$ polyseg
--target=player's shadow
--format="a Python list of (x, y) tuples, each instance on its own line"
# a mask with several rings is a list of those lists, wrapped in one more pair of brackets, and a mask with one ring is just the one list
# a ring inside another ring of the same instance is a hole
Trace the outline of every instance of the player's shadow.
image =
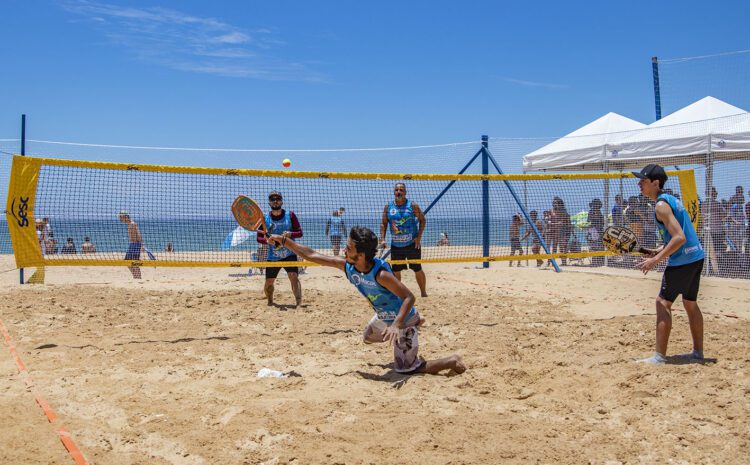
[(306, 308), (307, 306), (306, 304), (302, 304), (298, 306), (295, 304), (280, 304), (274, 303), (270, 305), (281, 311), (285, 311), (299, 309)]
[(399, 389), (405, 385), (413, 376), (419, 376), (419, 374), (410, 374), (408, 375), (396, 372), (393, 368), (393, 364), (368, 364), (368, 366), (379, 367), (385, 369), (389, 369), (389, 371), (383, 374), (377, 374), (356, 370), (356, 373), (361, 377), (368, 380), (390, 383), (392, 388)]
[(718, 362), (717, 358), (713, 358), (693, 359), (684, 357), (672, 356), (668, 356), (666, 363), (672, 365), (687, 365), (691, 364), (708, 365), (712, 365)]

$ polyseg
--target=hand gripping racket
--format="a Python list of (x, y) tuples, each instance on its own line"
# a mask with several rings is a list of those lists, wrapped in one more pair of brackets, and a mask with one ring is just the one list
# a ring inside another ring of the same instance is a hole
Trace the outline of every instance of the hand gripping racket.
[(609, 226), (604, 231), (602, 237), (602, 241), (606, 248), (611, 251), (618, 254), (637, 253), (641, 253), (647, 255), (653, 254), (653, 251), (639, 246), (636, 234), (631, 230), (625, 227), (613, 226)]

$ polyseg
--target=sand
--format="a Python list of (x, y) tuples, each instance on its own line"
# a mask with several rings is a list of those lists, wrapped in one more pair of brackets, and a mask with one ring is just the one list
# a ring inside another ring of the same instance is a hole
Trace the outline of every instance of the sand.
[[(47, 285), (19, 286), (17, 271), (2, 273), (0, 317), (34, 381), (28, 389), (5, 342), (0, 344), (0, 464), (74, 464), (34, 398), (44, 397), (90, 464), (141, 464), (528, 464), (750, 464), (750, 322), (750, 282), (711, 278), (703, 279), (700, 300), (705, 316), (707, 363), (645, 366), (632, 361), (651, 353), (654, 339), (653, 303), (661, 276), (621, 270), (586, 271), (570, 266), (562, 274), (495, 263), (487, 270), (473, 264), (444, 264), (426, 266), (430, 297), (416, 301), (427, 322), (420, 335), (421, 353), (429, 359), (459, 352), (470, 369), (461, 376), (404, 376), (392, 372), (390, 347), (361, 343), (361, 330), (372, 314), (366, 302), (337, 270), (310, 267), (303, 277), (304, 305), (296, 309), (286, 276), (279, 277), (276, 307), (267, 307), (261, 293), (262, 277), (247, 277), (238, 269), (145, 268), (143, 281), (133, 282), (126, 268), (47, 268)], [(690, 336), (684, 311), (676, 310), (669, 353), (690, 351)], [(279, 379), (255, 377), (263, 367), (285, 371), (294, 370), (303, 376)], [(404, 283), (417, 290), (412, 272), (407, 272)], [(6, 257), (1, 270), (14, 266)]]

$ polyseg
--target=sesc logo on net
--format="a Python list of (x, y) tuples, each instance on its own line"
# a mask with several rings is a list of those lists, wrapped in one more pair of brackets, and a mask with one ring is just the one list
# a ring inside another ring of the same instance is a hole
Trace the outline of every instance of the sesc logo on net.
[[(20, 227), (26, 227), (29, 225), (28, 214), (28, 206), (29, 196), (25, 197), (20, 197), (17, 199), (14, 198), (11, 205), (11, 212)], [(18, 205), (16, 208), (16, 202), (18, 199)]]

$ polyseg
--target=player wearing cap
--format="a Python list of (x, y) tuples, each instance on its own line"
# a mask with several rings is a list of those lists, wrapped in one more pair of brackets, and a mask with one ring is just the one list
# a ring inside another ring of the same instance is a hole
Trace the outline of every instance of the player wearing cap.
[(668, 178), (663, 168), (655, 164), (649, 164), (639, 172), (632, 173), (639, 178), (638, 184), (643, 195), (656, 201), (655, 212), (657, 226), (664, 245), (655, 250), (652, 255), (639, 262), (637, 267), (646, 274), (664, 260), (668, 260), (662, 281), (660, 292), (656, 300), (656, 309), (657, 319), (655, 352), (652, 356), (638, 361), (643, 363), (660, 364), (666, 363), (666, 352), (672, 324), (671, 307), (678, 295), (682, 294), (683, 305), (688, 317), (693, 343), (693, 349), (691, 353), (679, 355), (680, 358), (699, 360), (703, 359), (703, 317), (697, 303), (697, 299), (704, 258), (704, 252), (688, 213), (679, 199), (662, 191)]
[[(287, 211), (282, 208), (283, 202), (282, 193), (273, 190), (269, 195), (269, 204), (271, 211), (265, 215), (265, 221), (270, 233), (293, 239), (299, 238), (303, 236), (301, 225), (296, 215), (291, 211)], [(295, 266), (284, 266), (288, 275), (297, 306), (301, 305), (302, 299), (301, 284), (298, 277), (299, 270), (296, 264), (298, 258), (296, 254), (287, 248), (269, 246), (267, 250), (267, 261), (295, 262)], [(269, 306), (273, 305), (274, 283), (280, 271), (280, 267), (270, 267), (265, 270), (265, 278), (264, 292)], [(266, 235), (259, 231), (256, 242), (267, 245)]]

